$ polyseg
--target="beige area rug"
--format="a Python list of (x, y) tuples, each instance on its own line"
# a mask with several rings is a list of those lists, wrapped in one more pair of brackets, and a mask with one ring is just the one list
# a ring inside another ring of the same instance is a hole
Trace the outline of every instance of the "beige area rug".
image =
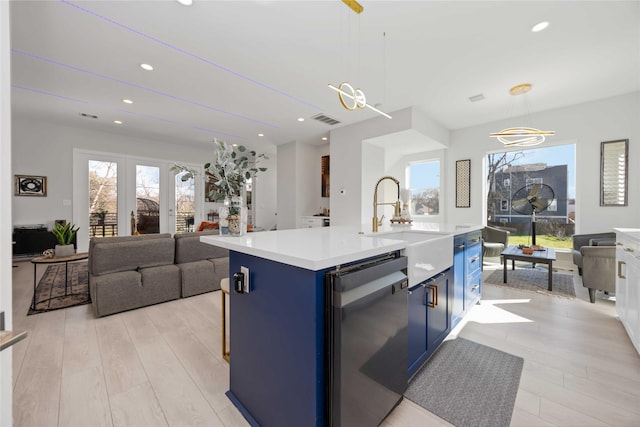
[(36, 306), (34, 311), (29, 307), (28, 315), (34, 314), (91, 303), (88, 286), (88, 276), (87, 261), (83, 262), (69, 263), (67, 294), (65, 296), (65, 264), (59, 264), (48, 266), (39, 283), (36, 289)]
[(557, 296), (561, 296), (569, 298), (575, 298), (574, 275), (555, 272), (552, 273), (552, 291), (548, 291), (548, 271), (546, 270), (531, 268), (521, 268), (514, 270), (509, 269), (507, 273), (507, 284), (503, 283), (503, 269), (493, 271), (484, 278), (484, 283), (540, 293)]

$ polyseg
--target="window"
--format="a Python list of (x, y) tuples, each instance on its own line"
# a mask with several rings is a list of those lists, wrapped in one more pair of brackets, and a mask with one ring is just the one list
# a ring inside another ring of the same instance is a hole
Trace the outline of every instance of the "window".
[(424, 215), (426, 216), (439, 214), (440, 178), (440, 160), (428, 160), (430, 161), (411, 162), (408, 167), (409, 183), (411, 202), (411, 211), (413, 215)]
[[(543, 246), (568, 249), (572, 247), (571, 237), (575, 232), (576, 181), (575, 176), (575, 144), (564, 145), (505, 152), (491, 153), (487, 155), (487, 224), (506, 228), (510, 231), (509, 244), (532, 244), (532, 212), (529, 200), (536, 200), (536, 243)], [(545, 208), (539, 208), (542, 203)]]
[(526, 180), (526, 184), (528, 188), (531, 184), (543, 184), (543, 178), (539, 177), (540, 178), (527, 178)]

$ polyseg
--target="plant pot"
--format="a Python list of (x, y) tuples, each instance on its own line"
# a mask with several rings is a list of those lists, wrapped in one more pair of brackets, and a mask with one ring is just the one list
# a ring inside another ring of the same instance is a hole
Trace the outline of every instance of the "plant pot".
[(70, 256), (74, 254), (75, 252), (74, 245), (72, 244), (68, 244), (70, 245), (56, 245), (55, 248), (55, 257), (57, 258), (61, 258)]

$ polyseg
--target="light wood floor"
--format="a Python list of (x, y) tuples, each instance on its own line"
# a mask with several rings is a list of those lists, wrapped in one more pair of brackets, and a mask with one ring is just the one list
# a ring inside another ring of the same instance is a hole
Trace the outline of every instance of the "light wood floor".
[[(14, 329), (28, 329), (28, 338), (13, 347), (14, 427), (163, 426), (243, 426), (247, 424), (224, 394), (228, 387), (228, 365), (221, 357), (220, 330), (220, 292), (215, 292), (97, 319), (93, 316), (89, 305), (30, 316), (26, 316), (32, 293), (33, 268), (29, 262), (18, 262), (13, 271)], [(486, 285), (483, 290), (483, 299), (452, 334), (523, 357), (525, 361), (511, 426), (640, 426), (640, 359), (615, 315), (613, 302), (599, 298), (595, 304), (589, 304), (587, 291), (577, 284), (578, 297), (574, 300)], [(405, 399), (383, 422), (383, 427), (445, 426), (449, 424)]]

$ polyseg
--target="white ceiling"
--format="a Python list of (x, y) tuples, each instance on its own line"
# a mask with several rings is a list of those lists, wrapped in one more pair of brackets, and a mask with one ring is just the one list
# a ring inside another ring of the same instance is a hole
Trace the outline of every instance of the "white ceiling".
[[(361, 1), (365, 11), (358, 16), (340, 1), (198, 1), (188, 8), (175, 1), (50, 1), (11, 1), (12, 49), (12, 104), (14, 112), (65, 124), (183, 144), (208, 144), (214, 137), (255, 147), (298, 141), (320, 144), (332, 129), (378, 116), (371, 110), (345, 111), (326, 84), (347, 81), (364, 90), (368, 102), (390, 112), (412, 106), (452, 130), (513, 116), (514, 100), (508, 93), (509, 87), (526, 82), (534, 84), (526, 99), (530, 111), (546, 110), (640, 90), (640, 2), (524, 1)], [(334, 127), (310, 119), (319, 112), (342, 122)], [(542, 19), (551, 22), (548, 30), (532, 34), (531, 27)], [(484, 100), (472, 104), (467, 98), (482, 92)], [(145, 61), (156, 68), (148, 73), (138, 66)], [(99, 116), (97, 120), (80, 117), (80, 112)], [(134, 105), (123, 104), (122, 98), (133, 99)], [(112, 124), (118, 118), (123, 125)]]

